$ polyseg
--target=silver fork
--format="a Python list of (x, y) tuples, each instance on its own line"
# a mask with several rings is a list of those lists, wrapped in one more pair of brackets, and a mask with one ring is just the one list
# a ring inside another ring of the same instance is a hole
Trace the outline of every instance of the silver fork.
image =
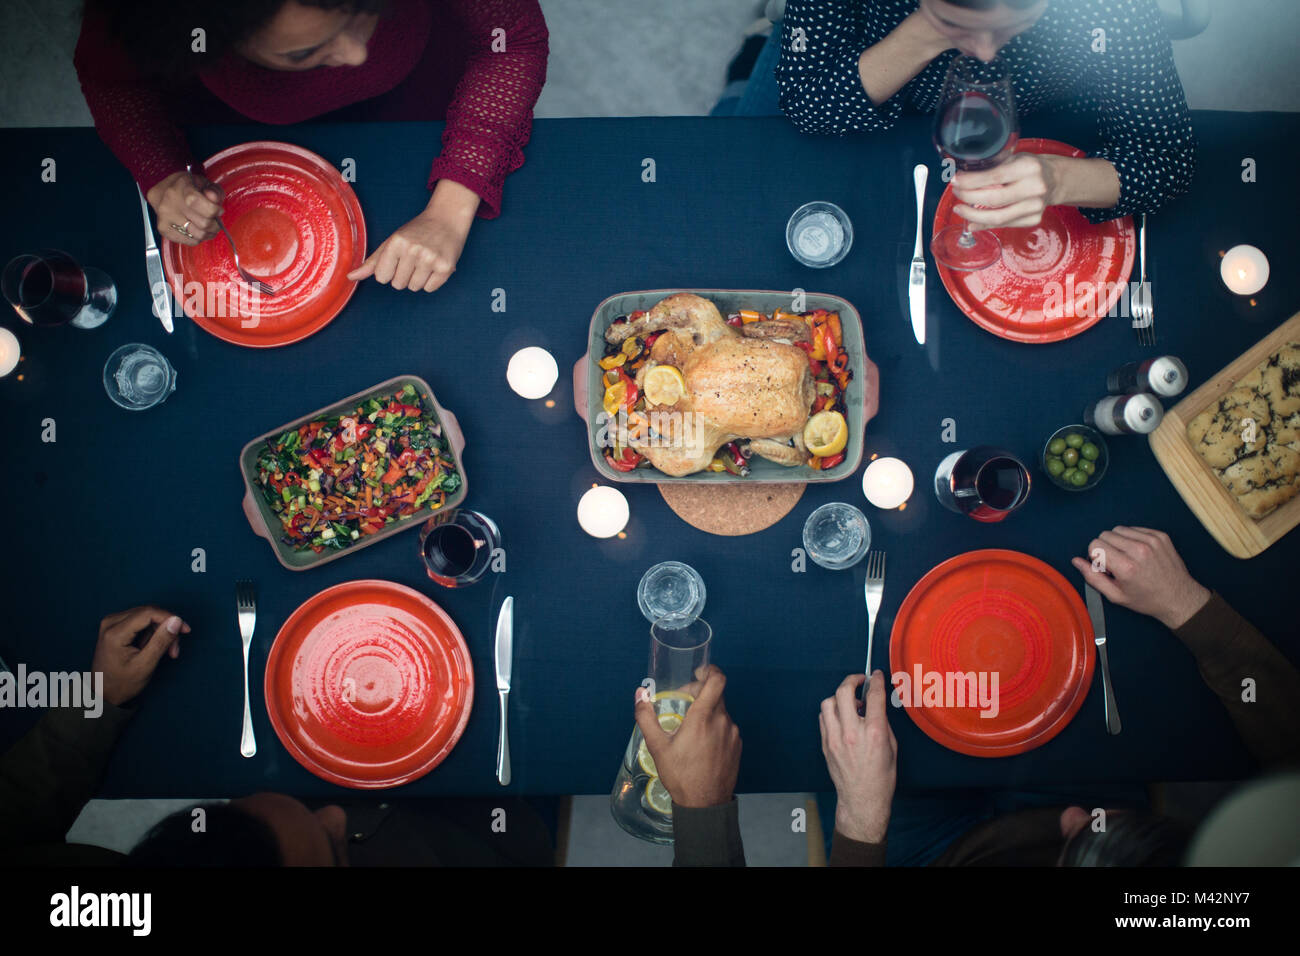
[(236, 581), (237, 612), (239, 628), (242, 640), (244, 671), (244, 687), (243, 720), (240, 748), (241, 755), (246, 758), (252, 757), (257, 753), (251, 717), (248, 674), (250, 649), (255, 626), (256, 614), (256, 595), (253, 583), (247, 580)]
[(1133, 317), (1133, 323), (1140, 346), (1154, 346), (1155, 342), (1153, 307), (1150, 283), (1147, 278), (1146, 255), (1146, 214), (1142, 213), (1140, 221), (1139, 232), (1139, 255), (1140, 279), (1136, 293), (1131, 300), (1131, 310)]
[(872, 671), (871, 663), (876, 620), (883, 596), (883, 592), (886, 554), (882, 551), (869, 551), (867, 558), (867, 577), (865, 585), (865, 600), (869, 616), (868, 643), (865, 672), (869, 682)]
[[(250, 274), (242, 267), (234, 241), (229, 232), (218, 217), (216, 220), (218, 227), (229, 243), (236, 270), (244, 282), (260, 293), (270, 296), (274, 296), (278, 290), (268, 285)], [(193, 184), (193, 175), (191, 166), (187, 165), (186, 170)]]

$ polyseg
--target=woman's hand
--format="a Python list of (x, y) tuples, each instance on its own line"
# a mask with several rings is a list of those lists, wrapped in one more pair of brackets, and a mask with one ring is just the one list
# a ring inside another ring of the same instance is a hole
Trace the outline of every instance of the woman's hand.
[(440, 180), (426, 209), (418, 216), (401, 227), (372, 252), (360, 266), (347, 275), (350, 280), (356, 281), (372, 276), (381, 284), (391, 284), (393, 289), (431, 292), (441, 287), (455, 270), (479, 204), (479, 197), (471, 189), (449, 180)]
[[(163, 179), (148, 191), (146, 198), (156, 212), (159, 238), (166, 238), (177, 243), (194, 246), (216, 235), (218, 231), (216, 219), (223, 214), (224, 191), (202, 175), (181, 170)], [(183, 227), (190, 235), (186, 236), (176, 227)]]
[(972, 230), (1003, 227), (1031, 227), (1038, 224), (1046, 207), (1060, 202), (1056, 197), (1058, 175), (1050, 157), (1029, 153), (1018, 153), (1006, 161), (988, 170), (957, 173), (953, 180), (954, 193), (959, 202), (954, 208), (954, 213), (970, 223)]
[(953, 188), (958, 201), (954, 213), (971, 223), (972, 231), (987, 228), (1037, 226), (1047, 206), (1064, 205), (1102, 209), (1113, 207), (1120, 199), (1120, 184), (1116, 168), (1107, 160), (1094, 157), (1066, 157), (1046, 154), (1018, 153), (995, 168), (974, 172), (960, 172), (954, 177)]

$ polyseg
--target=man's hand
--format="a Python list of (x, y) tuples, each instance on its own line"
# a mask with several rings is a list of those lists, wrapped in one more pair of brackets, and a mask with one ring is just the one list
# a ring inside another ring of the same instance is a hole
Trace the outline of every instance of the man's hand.
[(835, 828), (846, 837), (860, 842), (879, 843), (885, 840), (896, 781), (897, 744), (886, 717), (886, 700), (888, 693), (883, 673), (875, 670), (868, 686), (863, 716), (858, 713), (857, 689), (867, 680), (864, 674), (849, 674), (838, 688), (834, 696), (823, 701), (819, 718), (823, 752), (838, 795)]
[(723, 671), (712, 665), (700, 676), (701, 685), (679, 728), (671, 735), (659, 726), (654, 705), (644, 687), (637, 689), (635, 717), (663, 783), (677, 807), (710, 807), (729, 803), (733, 797), (742, 748), (739, 730), (727, 714), (723, 697), (726, 681)]
[(972, 229), (1007, 227), (1031, 227), (1038, 224), (1046, 207), (1060, 202), (1056, 197), (1058, 172), (1051, 158), (1031, 153), (1018, 153), (991, 169), (974, 172), (958, 172), (953, 179), (953, 189), (958, 202), (953, 212), (971, 224)]
[(370, 254), (360, 266), (348, 274), (348, 279), (356, 281), (372, 276), (381, 284), (391, 284), (393, 289), (431, 292), (441, 287), (454, 272), (462, 252), (480, 200), (470, 189), (450, 180), (440, 180), (426, 209), (418, 216), (401, 227)]
[[(194, 246), (215, 236), (219, 232), (216, 220), (223, 214), (224, 191), (199, 173), (192, 174), (182, 170), (167, 176), (148, 191), (146, 198), (157, 214), (157, 228), (159, 241), (164, 238), (180, 244)], [(176, 229), (183, 225), (190, 234), (189, 239)]]
[[(178, 634), (190, 632), (190, 626), (170, 612), (156, 607), (144, 606), (107, 616), (101, 622), (98, 640), (92, 662), (92, 671), (103, 673), (103, 691), (105, 700), (115, 706), (121, 706), (134, 698), (146, 687), (163, 655), (168, 654), (174, 658), (179, 656)], [(145, 629), (149, 634), (138, 647), (135, 641)]]
[[(1072, 563), (1099, 593), (1113, 603), (1156, 618), (1172, 630), (1177, 629), (1205, 605), (1212, 593), (1192, 578), (1165, 532), (1145, 528), (1119, 526), (1104, 532), (1090, 543), (1087, 558), (1073, 557)], [(1093, 561), (1105, 570), (1093, 570)]]

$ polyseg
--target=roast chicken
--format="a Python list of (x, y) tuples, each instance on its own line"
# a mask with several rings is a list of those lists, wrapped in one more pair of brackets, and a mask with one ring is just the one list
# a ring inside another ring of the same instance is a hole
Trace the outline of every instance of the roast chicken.
[(642, 389), (647, 371), (659, 364), (673, 365), (683, 374), (685, 393), (672, 406), (646, 405), (653, 430), (629, 442), (661, 471), (670, 476), (683, 476), (705, 470), (723, 444), (747, 438), (751, 452), (783, 465), (798, 466), (809, 458), (802, 436), (816, 393), (806, 352), (791, 343), (811, 340), (806, 323), (794, 321), (763, 321), (735, 328), (726, 323), (712, 301), (682, 292), (663, 299), (641, 317), (611, 326), (604, 335), (611, 344), (661, 331), (635, 381)]

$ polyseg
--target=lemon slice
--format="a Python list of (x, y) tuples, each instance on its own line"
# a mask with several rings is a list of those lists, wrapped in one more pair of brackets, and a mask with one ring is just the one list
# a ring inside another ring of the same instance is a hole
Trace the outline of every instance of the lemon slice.
[(684, 691), (675, 690), (669, 691), (660, 691), (655, 694), (653, 698), (654, 702), (665, 701), (680, 701), (688, 704), (693, 703), (695, 699), (693, 695)]
[(812, 455), (819, 457), (829, 457), (837, 454), (846, 447), (848, 435), (847, 422), (842, 414), (836, 411), (827, 410), (818, 413), (810, 418), (805, 427), (803, 435), (804, 441)]
[(627, 385), (625, 381), (620, 380), (606, 389), (603, 401), (604, 410), (611, 416), (616, 415), (626, 399)]
[(666, 712), (658, 715), (657, 719), (662, 730), (669, 734), (675, 733), (680, 727), (683, 721), (682, 715), (672, 712)]
[(673, 406), (685, 395), (686, 386), (682, 373), (675, 367), (670, 365), (658, 365), (648, 371), (644, 379), (644, 391), (648, 403), (657, 406)]
[[(643, 737), (638, 747), (637, 760), (638, 764), (643, 771), (653, 777), (658, 776), (658, 771), (652, 756), (649, 752), (647, 742)], [(681, 726), (683, 719), (681, 715), (673, 712), (666, 712), (658, 715), (657, 719), (661, 728), (665, 733), (674, 734)]]
[(653, 759), (648, 750), (646, 742), (643, 738), (638, 749), (637, 761), (640, 768), (646, 773), (652, 777), (658, 777), (657, 768)]
[(644, 793), (644, 799), (647, 807), (665, 816), (671, 816), (673, 811), (671, 797), (659, 777), (655, 775), (647, 782)]

